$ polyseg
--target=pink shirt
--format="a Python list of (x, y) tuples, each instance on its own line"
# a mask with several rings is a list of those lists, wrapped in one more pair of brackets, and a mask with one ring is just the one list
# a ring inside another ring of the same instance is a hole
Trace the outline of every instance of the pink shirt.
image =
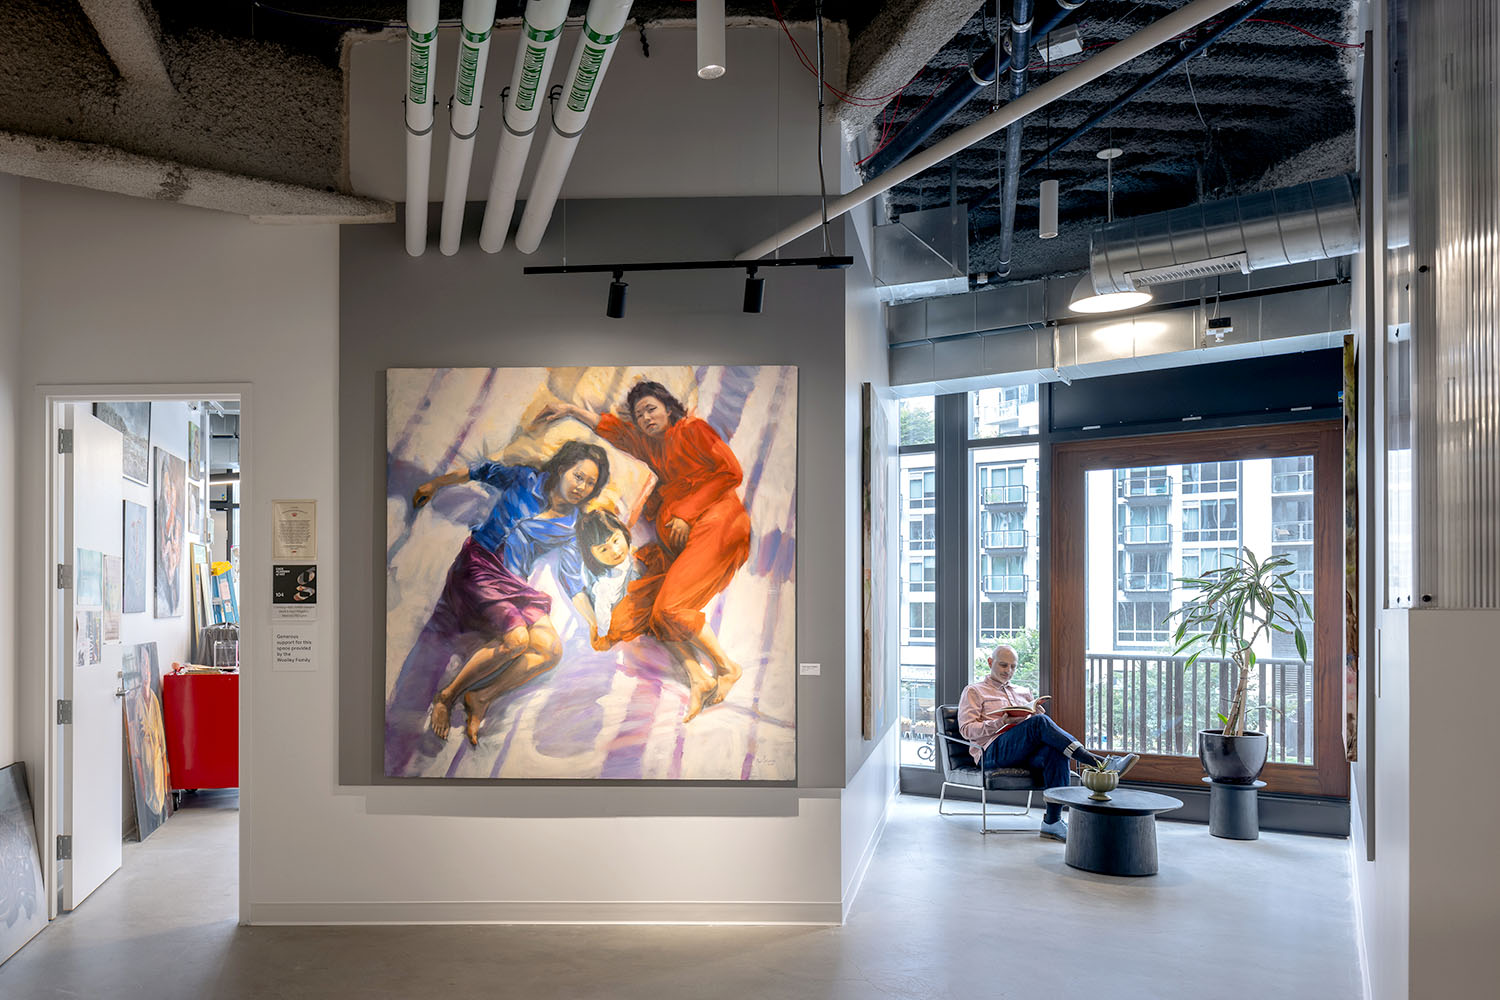
[(982, 680), (966, 687), (961, 696), (958, 714), (958, 727), (962, 735), (977, 746), (971, 748), (971, 754), (976, 764), (981, 762), (983, 752), (1002, 731), (1023, 720), (1026, 716), (1001, 714), (1002, 709), (1010, 707), (1029, 707), (1035, 698), (1028, 689), (1016, 685), (999, 683), (992, 674)]

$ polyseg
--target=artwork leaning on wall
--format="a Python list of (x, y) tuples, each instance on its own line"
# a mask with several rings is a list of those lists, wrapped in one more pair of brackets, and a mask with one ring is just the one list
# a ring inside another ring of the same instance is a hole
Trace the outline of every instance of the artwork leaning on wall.
[(743, 781), (795, 780), (795, 605), (797, 370), (791, 366), (664, 366), (488, 369), (391, 369), (387, 382), (385, 774), (395, 777)]

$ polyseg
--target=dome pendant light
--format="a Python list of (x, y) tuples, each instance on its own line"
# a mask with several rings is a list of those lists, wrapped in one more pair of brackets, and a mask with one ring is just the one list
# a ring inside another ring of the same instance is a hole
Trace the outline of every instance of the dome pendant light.
[[(1153, 295), (1149, 290), (1137, 289), (1132, 291), (1100, 293), (1094, 288), (1091, 270), (1084, 274), (1070, 297), (1069, 307), (1072, 312), (1088, 314), (1111, 313), (1140, 307), (1152, 301)], [(1106, 162), (1107, 188), (1107, 221), (1113, 223), (1112, 161), (1124, 152), (1114, 146), (1100, 151), (1095, 155)]]

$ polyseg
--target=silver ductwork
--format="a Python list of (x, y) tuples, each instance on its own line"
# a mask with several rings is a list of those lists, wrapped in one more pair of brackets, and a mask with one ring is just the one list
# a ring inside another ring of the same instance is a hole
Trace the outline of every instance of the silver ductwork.
[(1359, 223), (1353, 175), (1344, 176), (1122, 220), (1096, 227), (1091, 231), (1091, 277), (1098, 293), (1129, 291), (1145, 286), (1230, 273), (1247, 274), (1258, 269), (1351, 255), (1359, 250)]

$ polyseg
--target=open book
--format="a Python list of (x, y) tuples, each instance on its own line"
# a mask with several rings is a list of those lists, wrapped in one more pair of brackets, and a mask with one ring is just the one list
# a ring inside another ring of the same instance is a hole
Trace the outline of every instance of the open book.
[(1010, 706), (997, 710), (998, 715), (1018, 717), (1026, 717), (1037, 713), (1037, 707), (1043, 703), (1051, 699), (1051, 695), (1044, 695), (1035, 699), (1031, 706)]

